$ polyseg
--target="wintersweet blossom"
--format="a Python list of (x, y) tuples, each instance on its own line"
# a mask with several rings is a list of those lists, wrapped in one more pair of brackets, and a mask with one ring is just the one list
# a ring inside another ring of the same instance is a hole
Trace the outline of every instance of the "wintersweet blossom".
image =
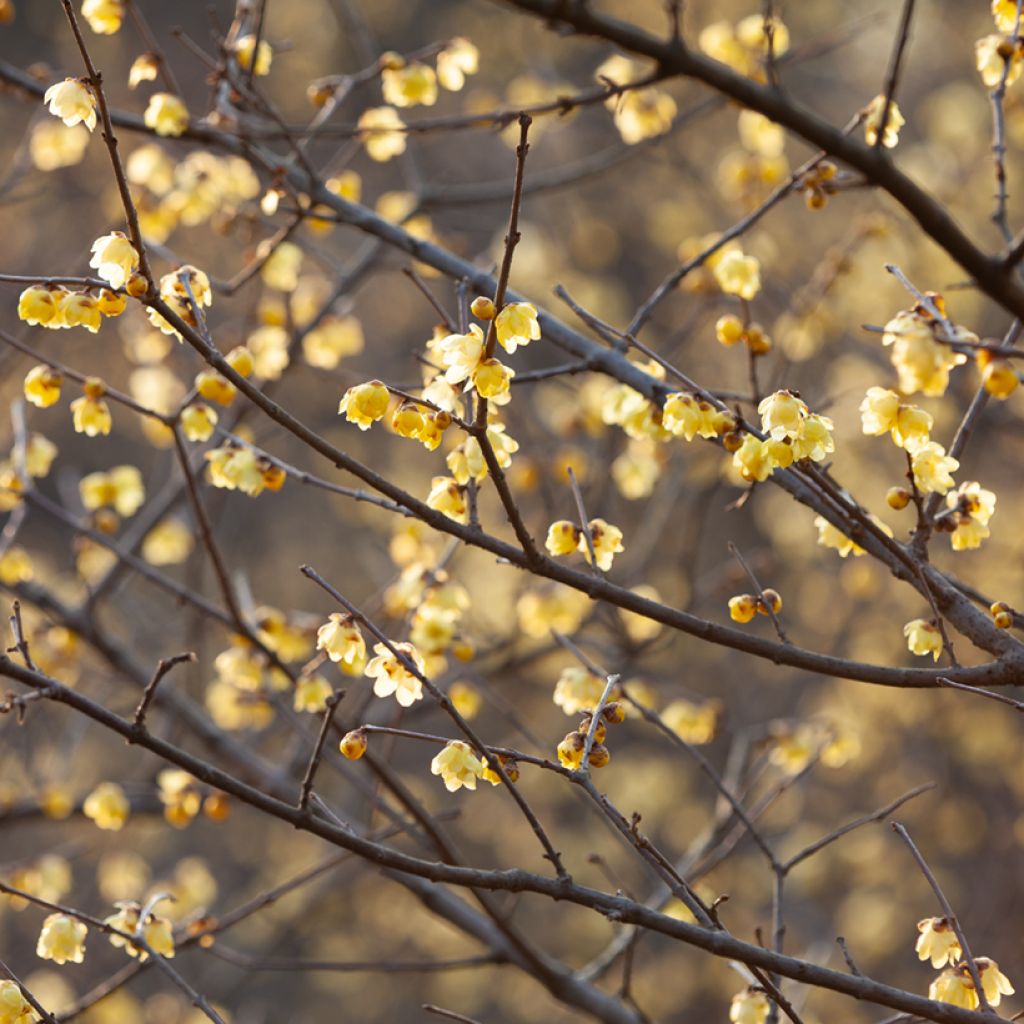
[(1003, 995), (1011, 995), (1015, 993), (1014, 988), (1007, 977), (1001, 972), (997, 963), (987, 957), (976, 957), (975, 962), (981, 977), (983, 991), (989, 1004), (994, 1007), (998, 1006)]
[(70, 328), (80, 326), (93, 333), (98, 333), (102, 319), (98, 301), (95, 297), (85, 292), (68, 291), (62, 294), (60, 302), (59, 315), (62, 326)]
[(20, 294), (17, 313), (20, 319), (31, 325), (58, 328), (64, 326), (59, 314), (61, 293), (46, 287), (34, 285), (27, 288)]
[(116, 289), (124, 286), (128, 278), (139, 265), (140, 257), (131, 242), (123, 232), (115, 231), (97, 239), (91, 248), (93, 255), (89, 265), (97, 270), (98, 276), (109, 282)]
[(71, 127), (83, 122), (90, 132), (96, 127), (96, 97), (89, 87), (77, 79), (68, 78), (51, 86), (44, 92), (44, 102), (48, 104), (50, 113), (61, 119), (66, 126)]
[(420, 674), (425, 673), (426, 667), (423, 657), (410, 642), (398, 642), (391, 644), (394, 651), (382, 642), (374, 645), (375, 656), (365, 665), (364, 674), (368, 677), (374, 679), (374, 695), (384, 698), (393, 694), (400, 707), (408, 707), (422, 698), (422, 683), (419, 677), (409, 670), (399, 659), (400, 654), (413, 664)]
[(895, 427), (900, 406), (900, 398), (896, 391), (875, 386), (868, 389), (859, 409), (861, 416), (863, 433), (870, 436), (880, 436)]
[(560, 520), (550, 524), (545, 542), (545, 546), (548, 553), (555, 557), (571, 554), (577, 550), (581, 531), (577, 525), (567, 520)]
[(358, 125), (367, 155), (372, 159), (379, 162), (385, 162), (405, 151), (407, 142), (404, 122), (392, 106), (383, 106), (366, 110), (359, 118)]
[(950, 537), (953, 551), (970, 550), (980, 547), (982, 541), (990, 536), (988, 524), (995, 510), (996, 495), (975, 481), (962, 483), (956, 490), (947, 493), (946, 502), (957, 524)]
[(440, 476), (432, 478), (431, 489), (427, 497), (426, 502), (429, 507), (438, 511), (457, 522), (464, 523), (468, 520), (468, 510), (463, 489), (454, 478)]
[(804, 402), (787, 390), (781, 390), (764, 398), (758, 406), (758, 412), (762, 417), (762, 430), (776, 440), (787, 438), (794, 439), (799, 435), (803, 418), (808, 415), (808, 408)]
[(119, 831), (128, 819), (130, 811), (130, 804), (121, 786), (112, 782), (104, 782), (97, 786), (85, 799), (83, 806), (83, 814), (95, 823), (97, 827), (104, 830)]
[[(622, 543), (623, 535), (620, 529), (601, 518), (589, 520), (588, 526), (593, 547), (597, 566), (603, 571), (610, 570), (615, 554), (623, 551), (624, 547)], [(590, 545), (585, 532), (581, 530), (577, 547), (589, 564), (591, 561)]]
[(79, 483), (79, 491), (83, 506), (89, 511), (95, 511), (106, 506), (113, 506), (119, 515), (126, 518), (134, 515), (145, 500), (145, 490), (141, 473), (137, 467), (130, 465), (122, 465), (105, 472), (94, 472), (83, 477)]
[(69, 962), (74, 963), (83, 963), (87, 930), (86, 925), (65, 914), (55, 913), (50, 915), (44, 920), (41, 932), (37, 942), (36, 953), (40, 958), (52, 960), (59, 965)]
[(182, 135), (189, 126), (189, 113), (183, 101), (176, 95), (164, 92), (151, 95), (144, 116), (144, 123), (158, 135), (168, 137), (176, 137)]
[(733, 996), (730, 1006), (729, 1017), (732, 1024), (765, 1024), (769, 1010), (769, 1003), (766, 995), (762, 989), (752, 986)]
[(762, 482), (767, 479), (776, 468), (772, 461), (766, 448), (766, 443), (751, 434), (745, 434), (741, 446), (733, 454), (732, 464), (736, 468), (743, 479), (749, 482)]
[(31, 369), (26, 376), (23, 385), (23, 393), (28, 402), (40, 408), (45, 408), (54, 404), (59, 400), (64, 376), (58, 371), (48, 366), (40, 364)]
[(662, 720), (666, 726), (688, 743), (698, 745), (710, 743), (715, 737), (722, 708), (717, 701), (708, 701), (697, 703), (681, 699), (671, 703), (661, 713)]
[(454, 37), (436, 56), (436, 68), (438, 83), (445, 89), (451, 91), (459, 91), (463, 88), (466, 77), (477, 73), (479, 66), (479, 51), (473, 43), (464, 37)]
[(386, 103), (398, 108), (406, 108), (420, 105), (431, 106), (436, 103), (438, 92), (437, 76), (433, 68), (421, 62), (413, 62), (397, 67), (384, 67), (381, 73), (381, 82), (383, 97)]
[(464, 334), (455, 333), (445, 336), (437, 345), (445, 371), (444, 377), (448, 384), (456, 385), (472, 377), (482, 359), (485, 346), (485, 341), (482, 329), (477, 324), (470, 324), (468, 333)]
[(20, 988), (13, 980), (3, 979), (0, 983), (0, 1024), (32, 1024), (39, 1019), (32, 1005), (24, 997)]
[(599, 702), (606, 686), (606, 680), (581, 666), (574, 665), (562, 670), (553, 693), (553, 701), (568, 715), (574, 715), (586, 709), (595, 708)]
[(324, 677), (318, 674), (301, 676), (297, 681), (293, 697), (293, 710), (313, 713), (321, 713), (326, 709), (327, 703), (333, 692), (331, 685)]
[(904, 624), (903, 633), (907, 640), (908, 648), (913, 654), (921, 656), (931, 654), (937, 662), (943, 650), (943, 643), (940, 631), (934, 623), (923, 619), (916, 619)]
[(348, 388), (338, 407), (339, 414), (344, 413), (348, 421), (354, 423), (362, 430), (368, 430), (373, 423), (383, 418), (387, 410), (389, 399), (389, 393), (385, 384), (377, 379)]
[(253, 57), (255, 52), (255, 64), (253, 68), (253, 75), (262, 77), (269, 74), (273, 56), (273, 50), (267, 40), (261, 39), (257, 47), (255, 35), (247, 34), (242, 36), (236, 41), (234, 50), (239, 66), (247, 71), (253, 64)]
[(317, 649), (325, 651), (332, 662), (337, 663), (344, 673), (351, 675), (358, 675), (362, 673), (366, 662), (366, 644), (361, 632), (350, 617), (339, 613), (331, 613), (328, 622), (320, 626), (317, 632)]
[(81, 11), (82, 17), (86, 20), (93, 32), (108, 35), (114, 34), (120, 29), (125, 13), (125, 0), (83, 0)]
[(756, 257), (745, 255), (739, 249), (730, 249), (722, 254), (713, 267), (713, 275), (724, 293), (736, 295), (745, 300), (752, 300), (761, 289), (760, 264)]
[(912, 456), (912, 471), (916, 486), (923, 493), (936, 493), (944, 495), (955, 484), (952, 475), (959, 467), (959, 461), (951, 456), (947, 456), (944, 447), (935, 442), (928, 442), (919, 446)]
[(991, 34), (977, 40), (975, 44), (976, 66), (986, 87), (994, 90), (1003, 82), (1004, 73), (1007, 87), (1020, 78), (1024, 65), (1022, 61), (1022, 48), (1019, 42), (1000, 34)]
[(448, 792), (454, 792), (463, 787), (472, 790), (476, 789), (477, 780), (482, 774), (483, 766), (467, 743), (460, 741), (451, 741), (431, 760), (431, 774), (440, 775)]
[[(134, 935), (138, 933), (143, 941), (159, 956), (170, 959), (175, 956), (172, 925), (170, 921), (151, 912), (147, 913), (145, 920), (140, 924), (141, 907), (136, 901), (120, 901), (114, 904), (118, 908), (118, 912), (105, 918), (104, 923), (120, 932)], [(111, 934), (109, 938), (110, 944), (116, 948), (123, 948), (128, 955), (141, 961), (148, 960), (149, 954), (147, 950), (136, 945), (123, 935)]]
[(941, 1002), (971, 1010), (977, 1009), (979, 1002), (975, 987), (965, 965), (948, 968), (934, 979), (929, 988), (929, 998)]
[(204, 403), (199, 402), (188, 405), (181, 413), (180, 422), (182, 430), (188, 440), (195, 442), (202, 442), (208, 440), (212, 435), (218, 419), (216, 411)]
[(102, 396), (106, 393), (106, 385), (98, 378), (89, 378), (84, 385), (84, 394), (70, 403), (75, 431), (90, 437), (109, 434), (112, 427), (112, 419), (108, 405)]
[(541, 331), (536, 307), (528, 303), (510, 303), (502, 308), (494, 320), (498, 343), (510, 354), (513, 354), (519, 346), (525, 347), (532, 341), (541, 338)]
[(952, 964), (961, 958), (962, 952), (959, 940), (950, 920), (944, 917), (931, 917), (918, 922), (917, 927), (919, 933), (915, 948), (920, 960), (930, 960), (933, 967), (940, 968), (948, 963)]
[[(935, 340), (932, 322), (915, 311), (902, 311), (885, 324), (882, 340), (884, 346), (891, 346), (891, 361), (898, 374), (900, 391), (906, 394), (913, 394), (919, 391), (928, 396), (937, 396), (945, 394), (951, 369), (966, 362), (966, 356)], [(957, 339), (968, 342), (977, 340), (976, 336), (962, 328), (955, 328)]]
[(630, 90), (621, 94), (614, 105), (613, 120), (625, 144), (632, 145), (663, 134), (670, 129), (677, 113), (676, 101), (668, 94), (660, 89), (650, 87)]
[[(877, 142), (883, 114), (886, 108), (886, 95), (878, 94), (864, 110), (864, 123), (865, 139), (868, 145), (874, 146)], [(906, 121), (895, 101), (889, 96), (888, 111), (884, 132), (882, 138), (882, 145), (886, 148), (894, 148), (898, 143), (899, 131), (905, 125)]]

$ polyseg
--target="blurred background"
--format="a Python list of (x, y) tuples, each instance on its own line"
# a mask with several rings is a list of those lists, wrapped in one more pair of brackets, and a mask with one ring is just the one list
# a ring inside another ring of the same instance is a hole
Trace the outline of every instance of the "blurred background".
[[(812, 676), (635, 621), (528, 577), (479, 551), (456, 549), (444, 569), (469, 597), (457, 633), (476, 654), (434, 662), (438, 683), (480, 699), (474, 723), (486, 740), (547, 757), (578, 721), (551, 700), (557, 680), (575, 660), (546, 634), (552, 622), (659, 711), (684, 699), (717, 721), (706, 754), (723, 771), (737, 771), (751, 802), (774, 793), (761, 826), (781, 857), (926, 781), (936, 787), (899, 811), (960, 914), (975, 954), (991, 956), (1015, 984), (1024, 980), (1017, 914), (1021, 912), (1020, 724), (1012, 709), (960, 693), (888, 689)], [(735, 541), (762, 581), (782, 593), (787, 633), (802, 647), (881, 664), (911, 665), (900, 626), (931, 611), (868, 557), (843, 558), (817, 544), (813, 513), (770, 484), (746, 493), (716, 446), (635, 440), (600, 420), (609, 382), (582, 373), (516, 386), (503, 418), (520, 447), (508, 475), (534, 536), (576, 512), (565, 468), (575, 468), (589, 513), (622, 527), (626, 539), (610, 578), (715, 621), (728, 621), (727, 598), (750, 587), (726, 542)], [(534, 123), (512, 287), (572, 324), (574, 315), (551, 294), (559, 283), (585, 308), (620, 328), (667, 272), (760, 203), (812, 151), (795, 139), (772, 157), (743, 145), (734, 108), (691, 82), (664, 85), (680, 111), (666, 135), (626, 146), (601, 103)], [(104, 917), (115, 900), (172, 890), (175, 920), (224, 914), (329, 855), (326, 845), (237, 805), (223, 821), (201, 814), (181, 830), (168, 826), (157, 793), (159, 763), (60, 707), (35, 704), (22, 725), (6, 715), (0, 745), (0, 870), (10, 883)], [(759, 367), (764, 388), (788, 387), (835, 421), (834, 476), (904, 539), (912, 519), (885, 507), (885, 490), (904, 481), (903, 455), (886, 441), (862, 436), (857, 408), (868, 386), (895, 387), (896, 376), (873, 325), (911, 304), (882, 265), (895, 262), (919, 287), (944, 292), (950, 317), (985, 338), (1003, 336), (1009, 317), (964, 285), (961, 272), (888, 201), (853, 181), (818, 211), (791, 195), (741, 240), (761, 261), (764, 287), (751, 310), (775, 343)], [(176, 961), (189, 979), (235, 1022), (419, 1020), (426, 1001), (490, 1022), (584, 1019), (514, 967), (489, 965), (428, 972), (273, 970), (267, 958), (396, 962), (474, 957), (482, 948), (433, 915), (391, 878), (350, 860)], [(365, 345), (326, 370), (295, 352), (273, 395), (325, 438), (423, 498), (457, 434), (433, 454), (379, 426), (364, 434), (336, 414), (345, 388), (375, 377), (415, 390), (437, 316), (402, 271), (410, 262), (344, 226), (304, 224), (293, 236), (303, 260), (291, 288), (257, 274), (233, 296), (215, 296), (209, 326), (224, 353), (269, 329), (297, 331), (342, 275), (358, 269), (332, 313), (359, 322)], [(406, 53), (462, 35), (480, 49), (480, 72), (431, 107), (402, 112), (408, 122), (528, 105), (590, 88), (610, 48), (563, 36), (497, 2), (442, 0), (268, 0), (264, 32), (274, 63), (258, 85), (290, 125), (310, 120), (309, 83), (364, 68), (386, 49)], [(182, 650), (198, 654), (169, 683), (283, 772), (299, 779), (319, 723), (272, 689), (249, 715), (210, 699), (229, 632), (133, 572), (118, 573), (87, 603), (109, 560), (65, 523), (32, 507), (17, 537), (33, 566), (2, 581), (22, 602), (39, 665), (124, 714), (139, 696), (101, 656), (53, 628), (61, 617), (31, 604), (35, 587), (93, 611), (97, 628), (147, 666)], [(441, 560), (448, 542), (391, 513), (290, 480), (257, 499), (204, 486), (202, 495), (247, 614), (265, 624), (277, 608), (294, 632), (297, 665), (312, 657), (314, 630), (336, 606), (297, 571), (309, 563), (397, 639), (408, 636), (420, 570)], [(514, 167), (512, 135), (489, 127), (412, 134), (404, 157), (376, 164), (340, 130), (383, 101), (375, 78), (354, 90), (310, 152), (325, 174), (357, 173), (363, 203), (485, 268), (499, 261)], [(897, 98), (907, 121), (893, 158), (994, 252), (991, 104), (974, 65), (974, 40), (994, 31), (987, 2), (920, 2)], [(915, 922), (940, 910), (888, 827), (868, 824), (794, 870), (786, 889), (786, 952), (840, 968), (839, 934), (862, 972), (924, 994), (934, 973), (914, 955)], [(66, 128), (12, 91), (0, 97), (5, 128), (0, 143), (0, 273), (84, 276), (92, 240), (123, 224), (106, 152), (96, 132), (74, 161), (46, 132)], [(229, 281), (288, 218), (259, 207), (270, 177), (225, 167), (194, 141), (120, 134), (132, 179), (159, 274), (185, 261)], [(881, 92), (900, 4), (778, 3), (792, 43), (779, 68), (786, 90), (839, 126)], [(717, 812), (715, 791), (688, 756), (636, 717), (615, 729), (599, 787), (672, 858), (699, 851)], [(46, 356), (103, 379), (147, 405), (174, 407), (201, 367), (193, 350), (153, 331), (137, 308), (93, 334), (28, 328), (16, 319), (18, 285), (0, 283), (0, 325)], [(932, 542), (933, 561), (991, 597), (1021, 607), (1024, 564), (1017, 514), (1022, 464), (1021, 406), (1017, 396), (990, 406), (957, 474), (999, 495), (991, 536), (980, 550), (953, 554), (943, 536)], [(499, 789), (449, 795), (428, 769), (433, 746), (375, 736), (370, 745), (454, 836), (470, 864), (545, 870), (535, 838)], [(74, 434), (65, 405), (28, 411), (29, 428), (56, 443), (60, 455), (38, 491), (75, 521), (95, 525), (78, 498), (81, 476), (127, 463), (140, 467), (151, 503), (175, 490), (178, 468), (168, 441), (120, 406), (107, 439)], [(520, 784), (579, 882), (648, 897), (654, 878), (565, 780), (524, 766)], [(715, 342), (714, 321), (737, 308), (701, 269), (660, 306), (641, 338), (708, 389), (749, 395), (747, 358)], [(723, 1020), (743, 980), (727, 963), (649, 935), (634, 949), (630, 993), (651, 1020)], [(0, 903), (1, 958), (53, 1009), (68, 1005), (121, 966), (125, 955), (92, 934), (84, 964), (57, 969), (34, 956), (39, 910)], [(207, 69), (174, 28), (211, 55), (234, 11), (219, 4), (139, 4), (172, 65), (194, 119), (209, 109)], [(771, 876), (756, 845), (741, 838), (728, 858), (696, 857), (704, 896), (728, 895), (722, 921), (742, 939), (770, 931)], [(49, 84), (81, 68), (58, 2), (22, 2), (0, 33), (1, 57)], [(506, 907), (523, 932), (574, 969), (592, 963), (616, 936), (615, 925), (580, 909), (523, 896)], [(87, 1020), (170, 1024), (201, 1019), (152, 970), (89, 1009)], [(338, 718), (451, 735), (449, 722), (426, 700), (403, 714), (327, 664), (324, 677), (349, 689)], [(128, 22), (117, 35), (86, 37), (116, 109), (142, 113), (153, 83), (128, 91), (128, 70), (146, 45)], [(368, 800), (380, 784), (364, 766), (330, 755), (319, 780), (324, 800), (358, 826), (383, 827)], [(161, 572), (219, 603), (219, 591), (182, 499), (160, 516), (183, 526), (180, 559), (149, 553)], [(342, 485), (357, 486), (255, 411), (240, 424), (270, 454)], [(101, 832), (75, 808), (101, 780), (120, 780), (137, 809), (121, 833)], [(945, 397), (913, 399), (935, 417), (933, 436), (947, 444), (979, 383), (976, 369), (957, 369)], [(805, 1021), (877, 1019), (878, 1009), (788, 985)], [(1019, 228), (1024, 104), (1011, 88), (1006, 104), (1011, 224)], [(686, 35), (759, 12), (757, 3), (690, 1), (684, 10)], [(666, 29), (660, 1), (623, 0), (600, 7), (659, 33)], [(33, 359), (9, 349), (0, 353), (4, 406), (15, 402)], [(568, 361), (543, 339), (511, 359), (518, 375)], [(152, 726), (192, 750), (204, 748), (157, 703)], [(479, 508), (486, 529), (512, 536), (486, 483)], [(419, 268), (441, 304), (457, 309), (454, 285)], [(841, 740), (815, 765), (807, 726)], [(136, 535), (130, 519), (109, 525), (123, 541)], [(623, 976), (619, 959), (602, 983), (614, 991)], [(956, 651), (965, 664), (981, 660), (962, 639)], [(745, 628), (772, 636), (762, 617)]]

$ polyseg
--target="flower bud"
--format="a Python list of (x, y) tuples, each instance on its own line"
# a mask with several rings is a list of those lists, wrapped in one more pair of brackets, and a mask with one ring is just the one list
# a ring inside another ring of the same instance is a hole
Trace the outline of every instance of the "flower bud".
[(347, 760), (358, 760), (365, 754), (368, 744), (368, 738), (365, 729), (360, 728), (346, 733), (339, 744), (339, 751)]
[(912, 497), (911, 493), (907, 488), (901, 487), (892, 487), (887, 492), (886, 497), (886, 501), (890, 508), (897, 510), (901, 510), (907, 507)]
[(493, 301), (489, 298), (485, 296), (478, 296), (471, 302), (470, 309), (473, 315), (479, 319), (484, 320), (492, 320), (496, 316), (497, 311)]

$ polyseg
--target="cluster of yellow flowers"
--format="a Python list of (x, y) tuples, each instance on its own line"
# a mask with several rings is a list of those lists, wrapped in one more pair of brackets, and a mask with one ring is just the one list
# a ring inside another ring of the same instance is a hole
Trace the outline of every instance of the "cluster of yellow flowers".
[[(652, 86), (646, 86), (627, 89), (605, 100), (606, 107), (612, 111), (614, 124), (626, 145), (634, 145), (644, 140), (658, 136), (668, 131), (677, 113), (676, 103), (667, 93)], [(622, 55), (613, 55), (601, 64), (595, 72), (595, 78), (599, 83), (616, 87), (628, 86), (642, 78), (644, 74), (643, 68), (636, 62)]]
[[(898, 374), (899, 388), (903, 394), (911, 395), (920, 391), (927, 396), (942, 396), (948, 387), (950, 369), (966, 363), (966, 356), (953, 350), (953, 344), (977, 344), (977, 336), (963, 327), (952, 325), (946, 326), (920, 306), (899, 313), (885, 325), (882, 341), (884, 346), (891, 346), (890, 359)], [(941, 314), (945, 315), (941, 296), (932, 294), (928, 296)], [(953, 333), (949, 337), (949, 326)]]
[[(396, 108), (410, 108), (418, 105), (431, 106), (437, 102), (439, 86), (450, 91), (460, 91), (467, 76), (475, 74), (480, 66), (478, 49), (467, 39), (457, 36), (439, 51), (436, 58), (436, 69), (421, 61), (408, 61), (398, 53), (388, 51), (379, 58), (382, 93), (386, 105), (367, 109), (358, 120), (360, 135), (368, 157), (379, 162), (385, 162), (403, 153), (406, 148), (406, 126)], [(306, 93), (315, 105), (323, 107), (330, 99), (334, 90), (324, 82), (313, 82)]]
[(266, 456), (261, 455), (248, 446), (229, 444), (204, 452), (204, 458), (207, 462), (207, 480), (215, 487), (230, 490), (238, 490), (250, 497), (256, 497), (265, 490), (279, 491), (286, 480), (286, 471)]
[[(917, 926), (919, 933), (915, 948), (920, 960), (929, 960), (935, 969), (946, 967), (929, 986), (929, 998), (971, 1010), (977, 1009), (981, 1003), (967, 963), (959, 962), (963, 954), (960, 942), (951, 920), (944, 917), (932, 917), (919, 922)], [(1003, 995), (1013, 995), (1015, 990), (996, 962), (986, 957), (974, 957), (986, 1001), (993, 1007), (999, 1006)]]
[(771, 613), (778, 614), (782, 607), (782, 597), (776, 590), (769, 588), (762, 591), (763, 597), (745, 593), (729, 598), (728, 605), (730, 616), (733, 620), (743, 624), (749, 623), (758, 614), (767, 616)]
[[(619, 700), (612, 700), (602, 706), (596, 725), (593, 720), (593, 714), (607, 683), (599, 681), (601, 685), (596, 698), (584, 707), (577, 709), (583, 711), (583, 716), (577, 729), (567, 734), (558, 745), (556, 750), (559, 761), (563, 768), (575, 771), (581, 768), (586, 747), (586, 740), (593, 727), (593, 739), (588, 758), (589, 767), (600, 768), (610, 764), (610, 752), (605, 743), (608, 725), (622, 724), (626, 717), (625, 707)], [(617, 695), (614, 687), (611, 695)]]
[(765, 62), (771, 43), (771, 51), (776, 58), (789, 51), (790, 39), (788, 29), (778, 16), (755, 13), (747, 16), (734, 25), (728, 21), (718, 21), (707, 26), (699, 33), (698, 42), (699, 49), (712, 58), (730, 66), (735, 70), (758, 81), (765, 81)]
[[(884, 94), (879, 94), (863, 109), (862, 114), (866, 141), (869, 146), (877, 143), (883, 115), (885, 112), (886, 98)], [(899, 130), (907, 123), (894, 99), (890, 99), (887, 118), (882, 138), (882, 145), (886, 148), (895, 148), (898, 143)]]
[(36, 325), (49, 329), (66, 329), (80, 326), (93, 333), (98, 333), (103, 316), (115, 317), (121, 314), (127, 305), (125, 295), (106, 289), (101, 289), (95, 294), (90, 289), (76, 290), (57, 285), (34, 285), (24, 289), (19, 298), (18, 317), (30, 325)]
[(784, 469), (804, 459), (819, 463), (834, 451), (833, 422), (827, 417), (810, 412), (807, 406), (798, 396), (787, 390), (781, 390), (763, 399), (757, 408), (762, 418), (762, 431), (767, 435), (763, 440), (747, 433), (733, 453), (733, 464), (742, 478), (750, 482), (764, 481), (778, 468)]
[(33, 1024), (38, 1018), (31, 1004), (27, 1001), (18, 985), (13, 981), (6, 979), (0, 981), (0, 1024)]
[(550, 525), (544, 546), (550, 554), (556, 557), (570, 554), (578, 550), (584, 557), (588, 564), (592, 564), (591, 549), (592, 543), (594, 559), (598, 568), (605, 572), (610, 570), (615, 554), (624, 551), (622, 530), (600, 518), (595, 518), (588, 522), (586, 531), (568, 520), (559, 520)]
[(998, 32), (981, 38), (975, 44), (976, 66), (986, 87), (994, 89), (1000, 86), (1004, 80), (1007, 86), (1012, 85), (1019, 78), (1023, 69), (1024, 43), (1019, 32), (1016, 0), (991, 0), (991, 10)]
[(749, 110), (744, 110), (739, 113), (738, 128), (741, 147), (726, 154), (720, 163), (717, 172), (717, 180), (726, 198), (740, 203), (749, 208), (755, 206), (765, 198), (770, 190), (779, 185), (789, 174), (789, 162), (785, 155), (785, 132), (781, 127), (762, 114)]
[(125, 825), (130, 813), (130, 804), (122, 787), (115, 782), (103, 782), (92, 790), (83, 803), (83, 814), (95, 823), (97, 827), (103, 830), (118, 831)]
[(732, 1024), (766, 1024), (770, 1005), (764, 990), (757, 986), (752, 985), (733, 996), (729, 1011), (729, 1018)]

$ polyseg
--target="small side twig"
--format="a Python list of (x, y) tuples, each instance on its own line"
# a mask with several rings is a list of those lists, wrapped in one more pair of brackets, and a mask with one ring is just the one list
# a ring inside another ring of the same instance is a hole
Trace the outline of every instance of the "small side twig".
[(345, 694), (345, 690), (337, 690), (326, 701), (326, 705), (316, 743), (301, 785), (300, 796), (298, 806), (301, 811), (308, 811), (309, 802), (311, 797), (316, 774), (323, 757), (323, 752), (335, 712)]
[(187, 662), (195, 662), (197, 658), (196, 654), (190, 651), (182, 653), (160, 660), (152, 678), (145, 688), (142, 696), (134, 714), (133, 725), (138, 730), (143, 729), (147, 712), (156, 695), (157, 688), (165, 676), (177, 665)]

